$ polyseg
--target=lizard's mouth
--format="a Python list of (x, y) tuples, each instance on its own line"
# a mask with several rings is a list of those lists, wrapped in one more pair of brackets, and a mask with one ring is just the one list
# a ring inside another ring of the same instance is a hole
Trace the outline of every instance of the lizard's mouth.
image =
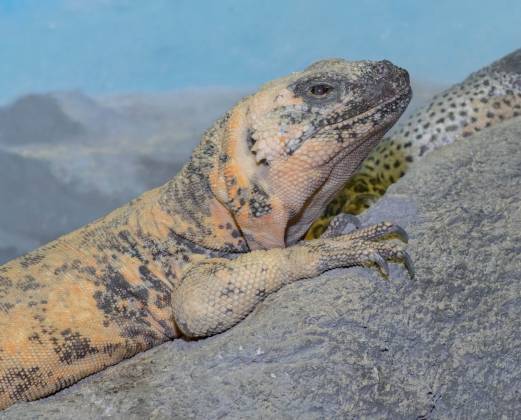
[(328, 130), (351, 131), (352, 129), (360, 124), (364, 124), (374, 117), (377, 113), (381, 113), (381, 121), (384, 125), (387, 120), (394, 123), (400, 117), (407, 107), (412, 97), (412, 90), (409, 85), (407, 88), (390, 98), (382, 101), (366, 111), (353, 117), (353, 116), (346, 117), (325, 126), (320, 130)]
[[(347, 155), (351, 154), (356, 150), (365, 145), (369, 142), (373, 144), (379, 141), (385, 134), (397, 121), (407, 107), (412, 97), (412, 90), (409, 85), (408, 87), (389, 99), (385, 99), (370, 109), (354, 117), (346, 118), (321, 128), (321, 131), (329, 131), (335, 133), (336, 142), (340, 145), (341, 149), (336, 153), (332, 154), (326, 159), (320, 162), (319, 165), (330, 163), (332, 161), (340, 162)], [(371, 125), (373, 126), (365, 132), (357, 132), (357, 127)]]
[[(336, 134), (336, 142), (341, 145), (346, 144), (338, 153), (333, 154), (326, 160), (321, 162), (321, 164), (329, 163), (332, 160), (340, 160), (346, 155), (351, 153), (368, 142), (375, 143), (384, 136), (387, 131), (396, 123), (407, 107), (412, 97), (412, 90), (409, 85), (407, 88), (390, 98), (382, 101), (370, 109), (354, 117), (344, 119), (321, 128), (321, 131), (330, 131)], [(356, 131), (357, 127), (361, 127), (371, 125), (373, 126), (365, 132), (361, 133)]]
[[(395, 123), (405, 110), (412, 96), (412, 90), (409, 84), (407, 87), (392, 97), (387, 99), (383, 100), (371, 108), (361, 113), (354, 116), (350, 115), (349, 116), (341, 115), (337, 120), (320, 124), (302, 135), (294, 138), (286, 144), (289, 156), (306, 141), (314, 137), (323, 132), (335, 132), (339, 135), (336, 136), (338, 143), (344, 143), (344, 135), (346, 140), (354, 138), (358, 141), (368, 137), (374, 137), (376, 133), (382, 132), (382, 136)], [(360, 126), (371, 122), (375, 127), (363, 135), (358, 136), (355, 129)], [(376, 116), (379, 113), (381, 114), (377, 119)]]

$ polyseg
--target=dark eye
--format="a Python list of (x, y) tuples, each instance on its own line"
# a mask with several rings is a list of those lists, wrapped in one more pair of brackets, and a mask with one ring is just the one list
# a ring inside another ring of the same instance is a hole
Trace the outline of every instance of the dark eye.
[(333, 89), (333, 87), (327, 84), (322, 83), (320, 84), (316, 84), (310, 87), (310, 93), (315, 96), (324, 96), (331, 92)]

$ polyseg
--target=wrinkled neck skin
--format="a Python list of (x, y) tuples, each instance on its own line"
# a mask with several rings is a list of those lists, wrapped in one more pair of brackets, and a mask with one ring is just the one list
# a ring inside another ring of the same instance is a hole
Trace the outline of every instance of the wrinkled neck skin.
[(158, 204), (163, 212), (168, 213), (168, 227), (173, 234), (191, 242), (195, 245), (194, 250), (198, 247), (202, 247), (208, 250), (224, 255), (247, 252), (249, 248), (226, 202), (216, 196), (216, 189), (222, 184), (220, 172), (220, 160), (222, 141), (229, 118), (229, 113), (217, 121), (212, 128), (205, 133), (200, 144), (195, 148), (189, 161), (173, 179), (159, 189)]
[(310, 157), (294, 155), (283, 162), (275, 162), (269, 167), (258, 163), (248, 148), (246, 140), (248, 129), (247, 106), (244, 100), (221, 119), (205, 134), (201, 143), (194, 151), (191, 159), (174, 179), (161, 188), (159, 204), (172, 218), (172, 230), (178, 235), (208, 249), (222, 251), (223, 255), (291, 245), (300, 240), (314, 220), (322, 213), (328, 203), (357, 169), (369, 152), (381, 138), (394, 121), (365, 137), (361, 137), (332, 158), (328, 163), (317, 166)]
[(330, 163), (323, 172), (327, 173), (327, 176), (320, 186), (312, 196), (308, 198), (301, 211), (290, 220), (286, 228), (286, 245), (292, 245), (299, 241), (305, 234), (314, 221), (320, 217), (327, 206), (348, 181), (357, 171), (361, 164), (369, 153), (376, 145), (381, 140), (387, 129), (384, 129), (358, 142), (351, 147), (338, 154)]

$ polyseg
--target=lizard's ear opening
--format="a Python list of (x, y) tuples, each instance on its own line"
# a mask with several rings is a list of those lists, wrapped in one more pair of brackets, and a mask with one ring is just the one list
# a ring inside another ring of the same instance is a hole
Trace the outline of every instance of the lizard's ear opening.
[(284, 159), (286, 154), (285, 147), (285, 138), (278, 133), (259, 132), (249, 128), (246, 138), (246, 142), (249, 152), (256, 164), (260, 166), (269, 167), (274, 160), (282, 158)]
[(247, 133), (246, 142), (248, 148), (250, 152), (254, 157), (255, 161), (258, 165), (269, 166), (269, 162), (268, 160), (269, 154), (265, 148), (259, 147), (259, 143), (257, 141), (254, 136), (254, 131), (250, 129)]
[(253, 130), (249, 129), (248, 131), (247, 129), (246, 141), (248, 149), (251, 151), (254, 146), (255, 146), (256, 140), (253, 135)]

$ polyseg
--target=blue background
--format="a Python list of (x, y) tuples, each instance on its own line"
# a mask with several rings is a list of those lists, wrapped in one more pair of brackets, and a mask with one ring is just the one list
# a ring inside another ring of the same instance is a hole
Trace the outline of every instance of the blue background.
[(416, 79), (446, 84), (458, 81), (472, 71), (514, 49), (521, 47), (521, 1), (442, 0), (432, 1), (413, 0), (285, 1), (223, 0), (216, 1), (118, 0), (0, 0), (0, 104), (22, 94), (58, 90), (79, 89), (91, 94), (137, 91), (160, 91), (193, 86), (255, 86), (264, 81), (298, 69), (319, 58), (338, 56), (354, 59), (370, 58), (374, 59), (387, 58), (409, 69)]

